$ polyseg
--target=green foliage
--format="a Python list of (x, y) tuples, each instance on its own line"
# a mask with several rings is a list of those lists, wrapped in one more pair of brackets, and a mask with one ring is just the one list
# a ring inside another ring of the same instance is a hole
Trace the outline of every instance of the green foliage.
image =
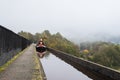
[[(107, 47), (99, 51), (99, 52), (94, 55), (94, 59), (92, 59), (96, 62), (104, 65), (110, 67), (120, 66), (120, 55), (119, 51), (115, 49), (117, 47), (113, 46), (108, 46), (110, 47)], [(100, 53), (100, 51), (101, 51), (101, 52)]]
[(49, 36), (49, 39), (47, 43), (49, 43), (48, 46), (52, 48), (60, 50), (74, 55), (78, 55), (79, 51), (78, 49), (79, 49), (76, 45), (69, 41), (65, 38), (59, 33), (55, 33), (57, 34), (53, 34), (50, 38)]
[[(94, 42), (92, 43), (84, 43), (86, 44), (82, 43), (82, 45), (80, 47), (81, 51), (85, 50), (83, 49), (88, 49), (90, 51), (89, 54), (90, 55), (87, 54), (83, 54), (85, 53), (81, 52), (81, 57), (83, 57), (84, 58), (92, 61), (103, 65), (109, 67), (116, 69), (120, 69), (120, 45), (112, 44), (114, 43), (104, 42)], [(87, 47), (85, 46), (88, 45)]]
[(31, 33), (22, 31), (17, 34), (33, 42), (34, 41), (34, 37)]

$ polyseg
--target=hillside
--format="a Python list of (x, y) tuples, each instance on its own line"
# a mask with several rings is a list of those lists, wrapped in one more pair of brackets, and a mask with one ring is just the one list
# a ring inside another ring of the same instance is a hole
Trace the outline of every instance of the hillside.
[(109, 67), (116, 69), (120, 69), (120, 45), (119, 44), (115, 44), (108, 42), (103, 42), (97, 41), (99, 42), (91, 42), (93, 43), (89, 42), (85, 42), (80, 44), (80, 49), (81, 53), (80, 51), (80, 56), (85, 59), (98, 63), (103, 65)]
[(28, 32), (26, 32), (22, 31), (18, 33), (19, 35), (24, 37), (30, 40), (35, 43), (39, 41), (40, 38), (43, 38), (44, 42), (47, 47), (49, 47), (60, 50), (73, 55), (78, 56), (79, 56), (79, 47), (72, 42), (68, 40), (64, 37), (58, 32), (56, 34), (52, 34), (47, 30), (46, 30), (41, 33), (37, 33), (34, 35)]

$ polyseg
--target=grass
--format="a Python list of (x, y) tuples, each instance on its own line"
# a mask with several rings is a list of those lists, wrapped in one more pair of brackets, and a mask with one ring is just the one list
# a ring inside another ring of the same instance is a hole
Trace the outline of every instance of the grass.
[(24, 50), (20, 52), (11, 59), (8, 61), (6, 62), (8, 63), (3, 64), (5, 65), (0, 66), (0, 72), (4, 71), (10, 64), (14, 61), (22, 54), (27, 50), (25, 49), (29, 49), (27, 48), (24, 49)]

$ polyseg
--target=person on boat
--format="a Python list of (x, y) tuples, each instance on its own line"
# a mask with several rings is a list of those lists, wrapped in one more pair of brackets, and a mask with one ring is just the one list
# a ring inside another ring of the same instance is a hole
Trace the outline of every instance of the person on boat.
[(38, 43), (37, 46), (40, 44), (41, 46), (41, 44), (44, 45), (43, 39), (41, 38)]
[(38, 56), (42, 56), (42, 53), (43, 55), (46, 50), (46, 45), (45, 47), (44, 43), (42, 39), (41, 38), (36, 46), (36, 51), (38, 52)]

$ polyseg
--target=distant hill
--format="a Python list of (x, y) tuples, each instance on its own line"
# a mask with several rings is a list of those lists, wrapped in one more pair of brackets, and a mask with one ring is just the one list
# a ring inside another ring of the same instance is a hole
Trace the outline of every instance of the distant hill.
[(87, 42), (85, 41), (93, 42), (97, 41), (110, 42), (118, 44), (120, 44), (120, 35), (116, 35), (105, 33), (97, 33), (95, 34), (91, 34), (82, 36), (82, 35), (75, 37), (71, 38), (70, 40), (79, 45), (81, 42)]

